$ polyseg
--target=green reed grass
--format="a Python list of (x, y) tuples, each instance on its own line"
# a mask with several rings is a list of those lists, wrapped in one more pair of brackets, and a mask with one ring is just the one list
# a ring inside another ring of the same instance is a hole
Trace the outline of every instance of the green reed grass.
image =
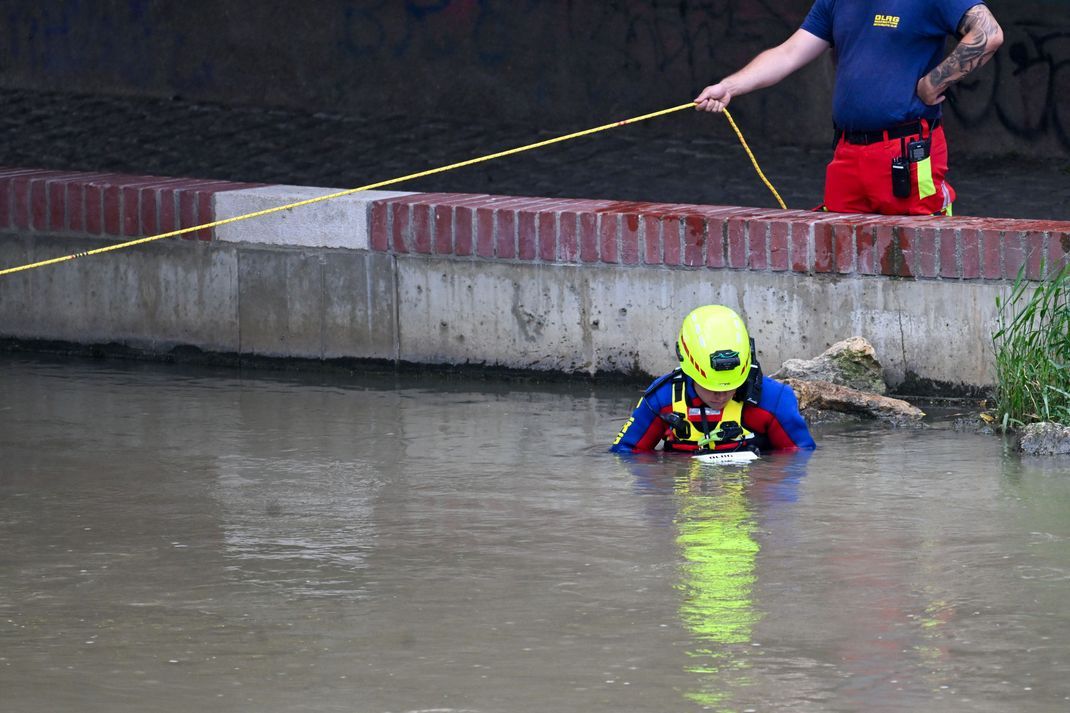
[(997, 419), (1004, 429), (1018, 428), (1032, 422), (1049, 421), (1070, 425), (1070, 264), (1040, 283), (1029, 282), (1021, 269), (1007, 295), (997, 297), (997, 329), (993, 335), (997, 382)]

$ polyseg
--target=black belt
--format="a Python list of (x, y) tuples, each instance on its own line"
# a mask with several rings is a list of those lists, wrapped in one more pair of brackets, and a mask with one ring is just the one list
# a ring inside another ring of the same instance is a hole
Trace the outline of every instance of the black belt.
[[(848, 143), (862, 145), (867, 145), (888, 140), (923, 134), (921, 120), (917, 120), (897, 125), (883, 130), (861, 131), (850, 131), (836, 130), (834, 144), (838, 144), (841, 137)], [(940, 126), (941, 118), (937, 118), (928, 123), (930, 132)]]

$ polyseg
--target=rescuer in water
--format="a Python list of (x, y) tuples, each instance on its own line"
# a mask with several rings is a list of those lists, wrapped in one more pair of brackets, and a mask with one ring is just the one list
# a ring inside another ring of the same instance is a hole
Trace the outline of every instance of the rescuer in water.
[(760, 450), (795, 450), (815, 448), (815, 443), (799, 410), (796, 395), (790, 387), (764, 376), (755, 358), (754, 345), (740, 316), (726, 306), (708, 305), (694, 310), (684, 319), (676, 345), (680, 367), (656, 379), (646, 391), (612, 445), (611, 451), (627, 453), (655, 450), (660, 443), (665, 450), (700, 451)]

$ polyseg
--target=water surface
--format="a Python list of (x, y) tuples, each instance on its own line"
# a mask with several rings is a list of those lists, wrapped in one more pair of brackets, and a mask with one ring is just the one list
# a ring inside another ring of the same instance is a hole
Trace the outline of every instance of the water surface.
[(533, 384), (438, 376), (269, 374), (161, 365), (2, 357), (0, 375), (0, 710), (119, 713), (125, 711), (500, 711), (506, 713), (558, 711), (1064, 711), (1070, 700), (1070, 461), (1021, 458), (996, 438), (932, 428), (921, 432), (838, 426), (814, 429), (821, 448), (811, 455), (770, 456), (746, 468), (702, 468), (681, 457), (620, 458), (604, 451), (639, 395), (635, 388), (578, 384)]

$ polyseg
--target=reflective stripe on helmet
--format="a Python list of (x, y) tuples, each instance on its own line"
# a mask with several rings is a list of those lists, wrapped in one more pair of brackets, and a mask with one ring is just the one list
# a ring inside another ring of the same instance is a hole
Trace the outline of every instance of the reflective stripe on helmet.
[(697, 361), (693, 355), (682, 333), (680, 337), (680, 342), (683, 348), (683, 353), (690, 362), (693, 368), (700, 374), (703, 379), (707, 378), (706, 372), (703, 368)]

